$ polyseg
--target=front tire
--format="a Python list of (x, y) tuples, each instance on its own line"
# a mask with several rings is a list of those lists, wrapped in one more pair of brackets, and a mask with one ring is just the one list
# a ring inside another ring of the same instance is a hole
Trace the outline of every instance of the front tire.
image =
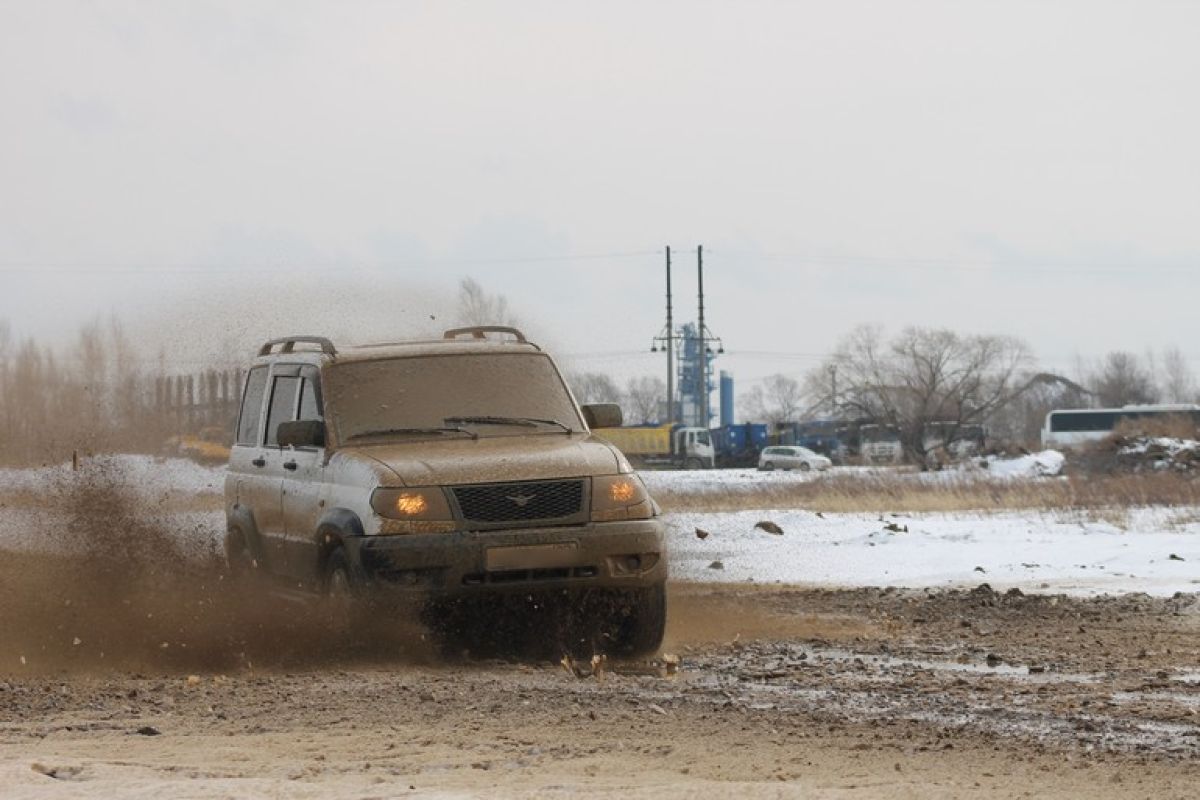
[(632, 591), (624, 616), (619, 620), (615, 644), (618, 654), (630, 657), (646, 656), (654, 653), (660, 648), (665, 634), (666, 616), (666, 591), (664, 583), (645, 589)]
[(356, 594), (348, 559), (343, 548), (338, 547), (328, 557), (324, 574), (324, 595), (323, 600), (327, 621), (334, 630), (349, 632), (353, 622), (353, 611)]
[(775, 467), (773, 462), (767, 461), (769, 462), (765, 462), (762, 468), (765, 471), (774, 471)]
[(810, 463), (806, 461), (801, 463), (799, 466), (799, 470), (803, 472), (808, 472), (811, 468)]

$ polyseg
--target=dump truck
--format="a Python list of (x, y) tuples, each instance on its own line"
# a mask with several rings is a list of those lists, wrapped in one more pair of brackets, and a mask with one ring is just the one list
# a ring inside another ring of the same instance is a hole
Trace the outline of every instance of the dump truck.
[(617, 447), (632, 463), (641, 467), (654, 468), (710, 469), (715, 466), (714, 450), (708, 429), (669, 423), (655, 426), (634, 426), (596, 429), (594, 433)]

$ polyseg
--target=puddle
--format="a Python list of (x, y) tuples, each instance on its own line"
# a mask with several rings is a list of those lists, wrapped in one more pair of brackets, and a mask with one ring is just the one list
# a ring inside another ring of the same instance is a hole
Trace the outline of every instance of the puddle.
[(1171, 703), (1190, 709), (1200, 709), (1200, 695), (1185, 694), (1170, 692), (1117, 692), (1111, 696), (1114, 702), (1127, 704), (1131, 703), (1148, 702)]
[(814, 651), (808, 656), (814, 664), (830, 661), (841, 663), (860, 663), (878, 668), (885, 672), (895, 669), (906, 670), (925, 670), (933, 672), (995, 676), (1023, 680), (1035, 683), (1096, 683), (1101, 676), (1090, 674), (1053, 672), (1049, 670), (1030, 673), (1028, 665), (1016, 665), (1000, 662), (993, 665), (975, 660), (963, 662), (951, 659), (915, 658), (887, 655), (866, 655), (834, 649)]

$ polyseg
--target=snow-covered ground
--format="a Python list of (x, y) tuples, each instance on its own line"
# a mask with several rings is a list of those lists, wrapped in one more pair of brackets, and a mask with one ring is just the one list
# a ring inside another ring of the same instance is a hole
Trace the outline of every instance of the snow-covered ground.
[[(1023, 590), (1091, 594), (1139, 591), (1157, 595), (1200, 591), (1200, 509), (1135, 509), (1119, 516), (1121, 526), (1078, 512), (1050, 515), (1034, 511), (983, 514), (931, 514), (881, 518), (878, 514), (816, 514), (804, 511), (743, 511), (720, 513), (668, 513), (672, 577), (690, 580), (848, 586), (940, 587), (989, 583), (996, 589), (1018, 587)], [(763, 520), (775, 522), (785, 533), (775, 536), (753, 526)], [(709, 533), (703, 540), (696, 535), (696, 528)]]
[[(673, 577), (686, 580), (836, 586), (934, 587), (988, 583), (995, 587), (1087, 594), (1141, 591), (1158, 595), (1200, 591), (1200, 508), (1151, 508), (1088, 511), (919, 514), (899, 517), (860, 513), (823, 514), (800, 510), (746, 510), (730, 512), (674, 512), (666, 515)], [(142, 497), (208, 496), (217, 509), (224, 471), (177, 459), (119, 456), (87, 465), (80, 476), (64, 466), (39, 470), (0, 470), (0, 494), (37, 491), (94, 475), (95, 469), (119, 479)], [(813, 480), (812, 474), (730, 470), (645, 473), (651, 491), (668, 489), (725, 492), (763, 483)], [(44, 549), (69, 546), (69, 538), (56, 535), (63, 519), (51, 510), (22, 507), (0, 506), (0, 549)], [(225, 524), (221, 511), (154, 512), (162, 522), (198, 548), (216, 548)], [(1044, 469), (1043, 453), (1019, 465), (1007, 464), (981, 472), (1006, 479), (1054, 480), (1028, 477)], [(773, 535), (753, 527), (763, 519), (781, 526), (783, 535)], [(841, 469), (842, 475), (871, 474), (879, 470)], [(697, 527), (709, 534), (701, 540), (696, 534)]]
[(68, 485), (75, 481), (110, 478), (129, 488), (142, 494), (161, 496), (165, 494), (220, 494), (223, 490), (225, 471), (223, 467), (209, 467), (183, 458), (161, 458), (133, 455), (112, 455), (83, 460), (79, 472), (73, 472), (70, 463), (60, 465), (29, 469), (0, 468), (0, 492), (16, 491), (43, 492), (50, 488)]

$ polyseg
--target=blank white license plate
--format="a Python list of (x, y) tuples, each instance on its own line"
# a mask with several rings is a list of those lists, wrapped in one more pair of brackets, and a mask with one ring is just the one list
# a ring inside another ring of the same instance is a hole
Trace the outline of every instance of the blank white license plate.
[(575, 566), (579, 557), (579, 548), (576, 542), (565, 542), (546, 545), (541, 545), (488, 548), (486, 556), (486, 567), (488, 571), (525, 569), (534, 569), (548, 567)]

